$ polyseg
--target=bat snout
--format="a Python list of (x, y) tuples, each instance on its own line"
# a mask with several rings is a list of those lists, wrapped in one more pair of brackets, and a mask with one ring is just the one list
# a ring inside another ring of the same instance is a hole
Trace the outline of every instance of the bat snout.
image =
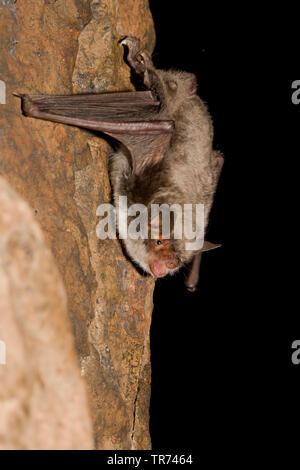
[(151, 271), (155, 278), (156, 277), (164, 277), (167, 273), (167, 268), (165, 263), (160, 261), (159, 261), (156, 260), (149, 264)]
[(155, 259), (152, 261), (150, 261), (149, 266), (151, 271), (155, 278), (156, 277), (163, 277), (170, 273), (171, 270), (176, 270), (179, 266), (178, 260), (174, 257), (169, 257), (171, 258), (161, 260), (159, 259)]

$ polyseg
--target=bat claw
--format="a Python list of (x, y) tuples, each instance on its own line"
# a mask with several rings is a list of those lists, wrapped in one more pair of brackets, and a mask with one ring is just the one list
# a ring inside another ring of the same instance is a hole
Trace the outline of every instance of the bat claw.
[(197, 286), (190, 286), (186, 285), (186, 289), (190, 292), (192, 293), (196, 292), (197, 288)]
[(138, 38), (129, 36), (124, 38), (119, 42), (123, 45), (126, 45), (128, 48), (132, 53), (137, 55), (141, 48), (140, 47), (140, 41)]

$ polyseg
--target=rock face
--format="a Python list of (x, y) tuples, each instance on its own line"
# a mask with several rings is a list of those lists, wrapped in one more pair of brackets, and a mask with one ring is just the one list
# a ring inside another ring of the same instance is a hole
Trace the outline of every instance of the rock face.
[(51, 250), (62, 278), (67, 295), (68, 312), (83, 376), (86, 381), (94, 432), (95, 449), (150, 449), (148, 422), (150, 382), (149, 334), (152, 306), (153, 280), (140, 275), (124, 255), (118, 240), (99, 241), (96, 234), (96, 226), (99, 220), (95, 213), (98, 205), (111, 199), (109, 180), (107, 170), (107, 156), (110, 150), (108, 143), (90, 132), (59, 124), (22, 117), (20, 107), (20, 100), (12, 95), (13, 92), (36, 94), (65, 94), (133, 89), (130, 79), (130, 70), (123, 60), (123, 50), (118, 41), (128, 35), (138, 36), (151, 53), (155, 39), (152, 20), (147, 0), (43, 0), (29, 0), (25, 2), (7, 0), (0, 4), (0, 79), (6, 84), (6, 104), (0, 104), (0, 173), (27, 202), (31, 208), (33, 216), (42, 229), (47, 243)]
[(50, 251), (46, 246), (43, 235), (28, 206), (16, 194), (2, 178), (0, 180), (0, 338), (7, 351), (0, 367), (0, 449), (90, 449), (94, 446), (85, 385), (80, 375), (80, 369), (74, 347), (74, 340), (67, 313), (65, 289)]

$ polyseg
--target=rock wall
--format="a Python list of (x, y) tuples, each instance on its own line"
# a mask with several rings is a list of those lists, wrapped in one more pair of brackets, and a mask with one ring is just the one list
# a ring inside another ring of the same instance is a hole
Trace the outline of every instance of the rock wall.
[(0, 79), (6, 84), (6, 104), (0, 104), (0, 173), (29, 205), (35, 220), (41, 228), (47, 244), (50, 248), (63, 281), (67, 296), (67, 307), (82, 373), (87, 385), (89, 403), (93, 424), (95, 449), (147, 449), (151, 446), (148, 426), (150, 386), (149, 330), (151, 321), (153, 281), (137, 272), (124, 255), (119, 240), (100, 241), (96, 235), (97, 216), (96, 211), (98, 204), (112, 200), (107, 169), (107, 158), (110, 148), (106, 141), (90, 132), (59, 124), (23, 117), (20, 108), (20, 101), (12, 92), (36, 94), (66, 94), (134, 89), (130, 79), (130, 71), (123, 59), (123, 50), (118, 41), (127, 35), (136, 35), (151, 53), (155, 40), (153, 24), (147, 0), (29, 0), (25, 1), (5, 0), (0, 3)]
[(0, 338), (6, 350), (0, 365), (0, 449), (93, 449), (92, 429), (85, 386), (75, 352), (74, 341), (67, 312), (65, 290), (52, 255), (45, 243), (43, 235), (30, 209), (11, 188), (4, 179), (0, 179)]

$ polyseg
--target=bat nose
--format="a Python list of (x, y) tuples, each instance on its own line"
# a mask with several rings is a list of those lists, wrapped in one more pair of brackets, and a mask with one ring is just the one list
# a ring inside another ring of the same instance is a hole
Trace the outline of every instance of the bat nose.
[(176, 259), (171, 259), (173, 260), (170, 260), (166, 262), (166, 266), (170, 269), (173, 269), (178, 267), (178, 263)]
[(178, 260), (174, 254), (172, 252), (172, 254), (168, 256), (165, 260), (165, 265), (166, 263), (167, 268), (172, 269), (176, 268), (180, 265), (179, 264)]

